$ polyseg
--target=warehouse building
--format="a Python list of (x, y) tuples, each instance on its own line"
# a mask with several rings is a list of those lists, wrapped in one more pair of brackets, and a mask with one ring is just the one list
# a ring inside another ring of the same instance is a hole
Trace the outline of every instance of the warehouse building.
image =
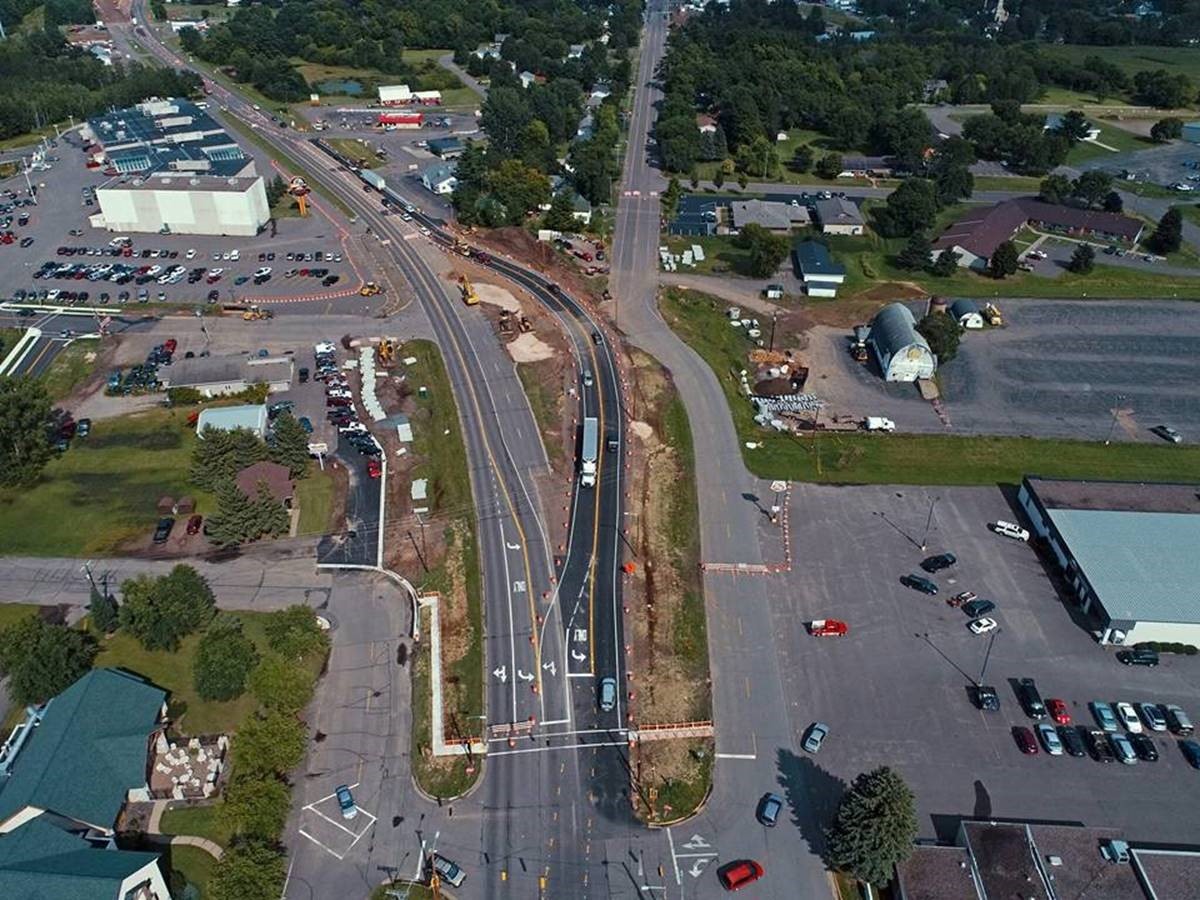
[(263, 178), (259, 177), (224, 177), (193, 175), (158, 175), (142, 178), (118, 178), (97, 188), (96, 197), (101, 211), (90, 218), (91, 225), (113, 232), (166, 233), (254, 237), (271, 219)]
[(239, 393), (254, 385), (266, 385), (269, 393), (287, 390), (291, 385), (293, 370), (291, 357), (260, 358), (237, 355), (200, 357), (179, 360), (172, 365), (161, 369), (158, 376), (165, 389), (176, 388), (193, 388), (207, 398)]
[(915, 319), (908, 307), (900, 303), (892, 303), (880, 310), (871, 323), (866, 341), (874, 354), (886, 381), (912, 382), (921, 379), (931, 378), (936, 370), (937, 360), (926, 340), (915, 328)]
[(1018, 491), (1018, 501), (1029, 518), (1031, 531), (1044, 541), (1082, 611), (1094, 619), (1097, 639), (1103, 644), (1129, 644), (1147, 642), (1177, 642), (1200, 646), (1200, 554), (1200, 489), (1196, 483), (1144, 483), (1058, 480), (1027, 476)]

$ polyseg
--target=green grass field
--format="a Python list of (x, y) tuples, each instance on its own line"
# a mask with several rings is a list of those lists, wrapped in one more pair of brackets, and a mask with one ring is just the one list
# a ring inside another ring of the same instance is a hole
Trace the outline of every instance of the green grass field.
[(221, 822), (218, 803), (203, 806), (181, 807), (166, 810), (162, 816), (160, 827), (163, 833), (174, 835), (190, 835), (208, 838), (224, 848), (229, 845), (231, 833), (227, 826)]
[(207, 888), (217, 861), (201, 848), (188, 846), (172, 846), (169, 851), (170, 868), (182, 874), (186, 881), (198, 891), (197, 900), (204, 900), (208, 897)]
[(1089, 45), (1057, 44), (1039, 44), (1039, 50), (1048, 56), (1061, 58), (1079, 66), (1088, 56), (1099, 56), (1107, 62), (1114, 64), (1130, 75), (1143, 70), (1165, 69), (1172, 74), (1183, 74), (1200, 84), (1200, 53), (1193, 47), (1144, 46), (1109, 46), (1101, 47)]
[(700, 245), (704, 251), (705, 258), (691, 267), (685, 266), (681, 261), (677, 271), (682, 274), (732, 274), (748, 276), (749, 252), (734, 245), (733, 238), (722, 236), (707, 237), (701, 236), (677, 236), (665, 238), (665, 242), (672, 253), (680, 254), (691, 249), (692, 245)]
[(25, 603), (0, 603), (0, 630), (37, 613), (39, 609), (38, 605)]
[(367, 168), (374, 168), (383, 164), (375, 154), (374, 149), (369, 146), (363, 140), (350, 138), (328, 138), (327, 142), (342, 154), (359, 162), (360, 166)]
[(331, 475), (326, 471), (322, 471), (314, 464), (310, 463), (310, 469), (305, 478), (296, 484), (296, 497), (300, 510), (300, 520), (298, 526), (298, 533), (303, 536), (324, 535), (329, 531), (333, 499), (334, 483)]
[(563, 459), (565, 451), (561, 440), (557, 439), (562, 427), (561, 416), (558, 409), (558, 399), (560, 394), (554, 392), (538, 378), (538, 364), (528, 363), (516, 363), (516, 369), (540, 432), (540, 436), (548, 457), (552, 464)]
[(1072, 148), (1067, 157), (1066, 164), (1077, 165), (1092, 160), (1116, 156), (1120, 153), (1124, 153), (1147, 149), (1156, 146), (1150, 141), (1119, 127), (1097, 121), (1092, 122), (1100, 129), (1099, 143), (1116, 149), (1116, 153), (1094, 143), (1081, 141)]
[(117, 551), (127, 541), (149, 533), (157, 518), (156, 503), (163, 495), (196, 497), (198, 512), (207, 513), (212, 509), (212, 499), (189, 484), (188, 473), (195, 433), (186, 423), (187, 411), (155, 410), (96, 423), (89, 437), (73, 441), (70, 449), (49, 462), (40, 480), (33, 488), (0, 490), (0, 544), (7, 553), (38, 555), (103, 555)]
[(1041, 178), (1030, 176), (983, 176), (975, 175), (974, 180), (974, 191), (1019, 191), (1035, 193), (1040, 189)]
[[(668, 289), (661, 294), (660, 307), (667, 324), (711, 366), (726, 396), (749, 470), (758, 477), (827, 483), (983, 484), (1016, 483), (1030, 470), (1051, 477), (1129, 480), (1192, 480), (1200, 467), (1200, 446), (1123, 443), (1109, 445), (1081, 441), (1008, 437), (962, 437), (939, 435), (818, 434), (797, 436), (765, 432), (754, 423), (751, 407), (739, 391), (735, 373), (744, 368), (750, 344), (740, 329), (727, 328), (723, 301), (700, 293)], [(746, 441), (758, 443), (758, 449), (743, 448)]]
[(52, 401), (60, 401), (66, 397), (79, 385), (95, 372), (99, 343), (91, 340), (83, 341), (77, 340), (64, 349), (54, 360), (42, 378), (43, 382)]

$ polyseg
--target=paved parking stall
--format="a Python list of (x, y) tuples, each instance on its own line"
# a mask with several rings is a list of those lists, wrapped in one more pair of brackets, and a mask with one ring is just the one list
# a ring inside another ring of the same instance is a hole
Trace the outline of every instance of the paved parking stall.
[[(1200, 713), (1196, 686), (1200, 659), (1165, 655), (1158, 669), (1126, 668), (1115, 661), (1113, 650), (1100, 647), (1064, 602), (1031, 546), (995, 535), (986, 526), (998, 518), (1016, 519), (1003, 491), (991, 488), (831, 487), (793, 486), (791, 498), (792, 572), (772, 580), (775, 627), (773, 641), (790, 707), (781, 713), (797, 739), (812, 721), (828, 722), (832, 731), (820, 754), (810, 759), (820, 776), (807, 779), (807, 794), (798, 800), (830, 815), (841, 789), (858, 773), (884, 764), (900, 770), (917, 795), (922, 837), (934, 837), (946, 816), (968, 815), (1066, 820), (1113, 826), (1140, 840), (1177, 840), (1200, 829), (1200, 811), (1191, 799), (1198, 774), (1187, 765), (1172, 735), (1152, 734), (1162, 759), (1130, 766), (1100, 764), (1088, 758), (1023, 756), (1013, 741), (1012, 727), (1035, 724), (1022, 713), (1011, 685), (1020, 677), (1034, 677), (1043, 696), (1064, 699), (1075, 723), (1095, 727), (1086, 705), (1092, 700), (1169, 703)], [(944, 603), (946, 598), (966, 588), (997, 603), (995, 640), (968, 632), (968, 616)], [(942, 589), (935, 598), (907, 589), (898, 582), (926, 556), (948, 550), (958, 555), (956, 566), (932, 577)], [(996, 686), (1002, 702), (1000, 712), (982, 713), (970, 702), (968, 690), (986, 664), (985, 682)], [(805, 633), (805, 622), (830, 616), (848, 621), (851, 633), (843, 638), (815, 638)]]

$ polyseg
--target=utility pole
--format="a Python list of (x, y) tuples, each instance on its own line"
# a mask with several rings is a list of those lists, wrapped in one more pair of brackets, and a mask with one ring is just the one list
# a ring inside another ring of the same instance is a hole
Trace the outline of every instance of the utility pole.
[(935, 507), (938, 497), (934, 496), (931, 500), (926, 524), (920, 547), (920, 549), (923, 553), (927, 548), (927, 540), (933, 517)]
[(1113, 413), (1109, 431), (1104, 443), (1105, 446), (1110, 445), (1112, 436), (1116, 426), (1122, 403), (1126, 400), (1125, 395), (1117, 394), (1114, 399), (1114, 406), (1112, 412)]
[(776, 326), (778, 315), (778, 310), (772, 311), (772, 324), (769, 345), (769, 352), (773, 352), (775, 337)]
[(982, 684), (990, 658), (992, 648), (996, 638), (999, 633), (1000, 629), (996, 628), (991, 632), (980, 673), (976, 683), (977, 685)]

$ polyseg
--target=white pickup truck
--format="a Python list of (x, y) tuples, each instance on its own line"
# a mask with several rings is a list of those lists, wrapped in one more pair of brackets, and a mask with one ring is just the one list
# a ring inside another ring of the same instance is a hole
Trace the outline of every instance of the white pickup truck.
[(866, 417), (864, 421), (864, 426), (867, 431), (875, 431), (894, 432), (896, 427), (894, 421), (884, 417)]

